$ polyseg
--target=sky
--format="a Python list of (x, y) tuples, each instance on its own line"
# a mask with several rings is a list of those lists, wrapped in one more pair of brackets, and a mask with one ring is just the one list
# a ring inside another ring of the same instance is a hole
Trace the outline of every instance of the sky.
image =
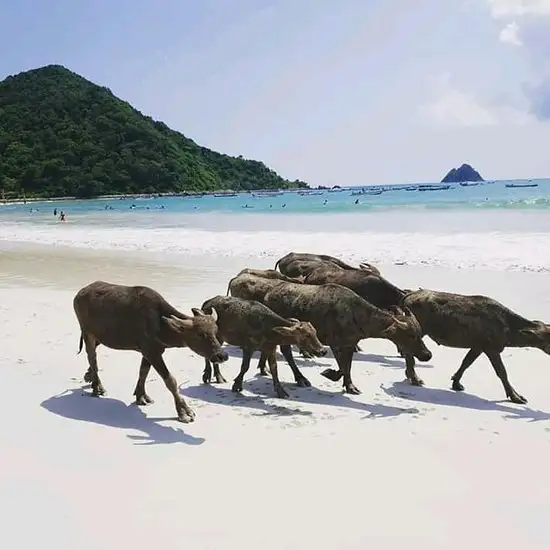
[(263, 161), (286, 178), (306, 180), (310, 185), (360, 185), (439, 181), (449, 169), (468, 162), (487, 179), (550, 178), (550, 0), (223, 0), (17, 0), (0, 0), (2, 31), (0, 35), (0, 78), (49, 64), (60, 64), (92, 81), (105, 86), (140, 110), (213, 150)]

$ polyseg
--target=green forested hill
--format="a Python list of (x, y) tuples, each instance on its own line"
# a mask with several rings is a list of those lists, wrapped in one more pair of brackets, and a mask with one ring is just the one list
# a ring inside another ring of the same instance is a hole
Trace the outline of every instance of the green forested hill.
[(23, 190), (27, 196), (70, 196), (89, 197), (105, 194), (206, 191), (225, 189), (241, 190), (275, 188), (306, 187), (305, 182), (284, 180), (261, 162), (228, 156), (200, 146), (187, 137), (144, 115), (112, 94), (108, 88), (96, 85), (60, 65), (51, 65), (11, 76), (0, 82), (0, 191), (4, 189), (6, 197), (22, 195)]

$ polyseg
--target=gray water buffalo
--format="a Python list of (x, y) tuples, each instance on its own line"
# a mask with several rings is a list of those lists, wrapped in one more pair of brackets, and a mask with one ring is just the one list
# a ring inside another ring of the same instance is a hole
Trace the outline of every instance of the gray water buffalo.
[(304, 283), (317, 285), (329, 283), (339, 284), (351, 289), (363, 298), (372, 304), (380, 308), (384, 309), (401, 304), (405, 295), (405, 292), (380, 275), (375, 274), (364, 270), (339, 270), (327, 269), (321, 265), (304, 278)]
[[(550, 355), (550, 326), (540, 321), (529, 320), (514, 312), (492, 298), (479, 295), (464, 295), (420, 289), (406, 295), (403, 303), (412, 310), (422, 326), (422, 331), (438, 344), (454, 348), (469, 349), (459, 368), (452, 377), (452, 389), (463, 392), (464, 388), (461, 382), (462, 377), (470, 365), (483, 353), (487, 356), (496, 374), (501, 381), (507, 397), (514, 403), (526, 404), (527, 400), (514, 389), (510, 383), (501, 356), (502, 351), (508, 347), (535, 347)], [(414, 371), (414, 358), (407, 357), (408, 369)]]
[[(243, 388), (243, 379), (249, 368), (252, 353), (258, 350), (267, 356), (275, 390), (278, 397), (289, 397), (279, 381), (275, 351), (277, 346), (288, 346), (295, 344), (315, 355), (322, 356), (326, 353), (316, 334), (315, 329), (311, 323), (292, 318), (284, 318), (274, 312), (262, 303), (234, 297), (216, 296), (204, 302), (202, 308), (204, 312), (217, 311), (218, 339), (241, 348), (243, 355), (240, 373), (235, 379), (232, 390), (240, 393)], [(301, 386), (311, 385), (295, 364), (291, 366), (296, 383)], [(203, 381), (209, 380), (212, 370), (209, 359), (205, 359), (205, 367)], [(216, 361), (212, 361), (217, 372), (216, 377), (221, 376)]]
[(126, 286), (100, 281), (96, 281), (80, 289), (74, 297), (73, 306), (81, 331), (79, 354), (85, 344), (89, 367), (84, 378), (92, 384), (92, 396), (100, 396), (106, 393), (98, 374), (96, 347), (101, 344), (112, 349), (137, 351), (142, 355), (139, 376), (134, 392), (137, 405), (145, 405), (152, 402), (145, 389), (145, 383), (151, 366), (157, 371), (174, 399), (178, 419), (183, 422), (194, 421), (195, 415), (178, 391), (176, 379), (169, 371), (162, 357), (166, 348), (188, 347), (198, 354), (218, 363), (225, 362), (228, 358), (217, 338), (216, 314), (208, 315), (197, 309), (192, 309), (194, 316), (185, 315), (173, 307), (156, 290), (143, 286)]
[(264, 303), (278, 314), (287, 317), (294, 317), (310, 321), (316, 329), (320, 341), (331, 348), (338, 364), (339, 370), (327, 369), (322, 374), (335, 382), (343, 377), (346, 392), (354, 394), (360, 393), (353, 383), (351, 377), (351, 366), (354, 352), (359, 341), (365, 338), (382, 338), (391, 340), (405, 352), (417, 357), (421, 361), (430, 361), (431, 353), (422, 341), (421, 329), (414, 315), (404, 307), (405, 315), (396, 315), (386, 310), (380, 309), (366, 301), (350, 289), (337, 284), (312, 285), (281, 282), (265, 295)]
[[(245, 268), (229, 281), (226, 295), (229, 295), (249, 300), (254, 300), (263, 303), (263, 299), (266, 293), (282, 281), (293, 282), (300, 284), (303, 278), (292, 278), (284, 275), (274, 270), (264, 270)], [(289, 346), (281, 347), (281, 351), (292, 369), (297, 368)], [(259, 367), (261, 375), (267, 375), (265, 357), (260, 362)], [(309, 358), (313, 356), (305, 350), (301, 348), (300, 352), (303, 356)]]
[(332, 268), (336, 270), (353, 270), (362, 269), (374, 273), (379, 273), (378, 269), (370, 264), (364, 262), (360, 264), (359, 268), (355, 268), (339, 259), (332, 256), (322, 254), (300, 253), (290, 252), (278, 260), (275, 265), (275, 269), (279, 269), (280, 272), (290, 277), (306, 276), (320, 265), (324, 265), (327, 269)]

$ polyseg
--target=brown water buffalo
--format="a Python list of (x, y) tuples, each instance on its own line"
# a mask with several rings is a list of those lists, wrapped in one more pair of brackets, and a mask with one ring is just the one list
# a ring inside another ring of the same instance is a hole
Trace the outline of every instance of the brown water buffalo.
[[(263, 270), (243, 269), (239, 274), (230, 280), (227, 291), (227, 295), (231, 294), (233, 296), (251, 300), (255, 300), (264, 303), (264, 297), (267, 292), (282, 281), (271, 275), (272, 270)], [(297, 368), (290, 346), (281, 346), (281, 352), (292, 369)], [(267, 375), (266, 367), (267, 357), (262, 354), (258, 366), (261, 375)], [(304, 349), (299, 349), (302, 356), (306, 358), (314, 357)], [(292, 278), (287, 277), (288, 281), (300, 284), (303, 278)], [(355, 351), (360, 351), (358, 344)], [(264, 276), (265, 272), (270, 272), (268, 275)]]
[(381, 276), (364, 270), (340, 270), (326, 269), (323, 265), (319, 267), (306, 276), (303, 282), (306, 284), (312, 284), (317, 285), (329, 283), (339, 284), (351, 289), (363, 298), (372, 304), (380, 308), (384, 309), (401, 304), (405, 295), (405, 292)]
[[(501, 356), (502, 351), (508, 347), (535, 347), (550, 355), (550, 325), (534, 320), (529, 320), (514, 312), (492, 298), (480, 295), (465, 295), (421, 289), (406, 295), (403, 303), (414, 312), (422, 327), (423, 334), (427, 335), (438, 344), (454, 348), (469, 349), (459, 368), (452, 377), (452, 389), (459, 391), (465, 390), (460, 380), (468, 368), (482, 353), (487, 356), (496, 374), (502, 383), (507, 397), (514, 403), (526, 404), (527, 400), (514, 389), (510, 383)], [(407, 368), (414, 373), (414, 358), (407, 357)]]
[[(383, 309), (388, 309), (393, 308), (402, 303), (405, 292), (380, 275), (366, 270), (346, 270), (340, 269), (336, 270), (324, 263), (319, 265), (304, 278), (303, 282), (307, 284), (313, 284), (317, 285), (329, 283), (339, 284), (351, 289), (367, 301), (376, 306)], [(398, 352), (403, 355), (399, 347)]]
[[(234, 297), (216, 296), (204, 302), (202, 308), (204, 312), (217, 311), (218, 339), (222, 341), (241, 348), (243, 353), (243, 358), (240, 372), (234, 381), (232, 391), (241, 392), (244, 376), (249, 369), (252, 353), (258, 350), (267, 356), (275, 390), (278, 397), (288, 397), (288, 393), (284, 389), (279, 380), (275, 352), (277, 346), (288, 346), (295, 344), (315, 355), (323, 356), (326, 352), (317, 337), (315, 329), (311, 323), (292, 318), (283, 318), (258, 301), (252, 301)], [(296, 383), (301, 386), (311, 386), (309, 382), (296, 366), (291, 365)], [(205, 358), (205, 366), (203, 381), (209, 380), (212, 368), (209, 360)], [(218, 363), (213, 360), (216, 377), (220, 376)]]
[(320, 341), (331, 347), (340, 370), (328, 369), (321, 374), (335, 382), (343, 377), (346, 392), (354, 394), (360, 393), (353, 383), (351, 377), (351, 366), (354, 352), (359, 341), (365, 338), (380, 338), (389, 339), (405, 352), (417, 357), (421, 361), (430, 361), (431, 353), (422, 341), (421, 329), (414, 315), (404, 307), (405, 315), (396, 315), (386, 310), (380, 309), (366, 301), (350, 289), (337, 284), (312, 285), (281, 282), (265, 295), (264, 303), (278, 314), (287, 317), (294, 317), (310, 321), (316, 329)]
[(97, 280), (79, 290), (72, 301), (81, 331), (79, 354), (85, 344), (89, 366), (84, 379), (92, 384), (92, 396), (100, 396), (106, 393), (98, 374), (96, 350), (99, 343), (112, 349), (137, 351), (142, 355), (139, 376), (134, 392), (137, 405), (145, 405), (152, 402), (145, 389), (146, 378), (152, 366), (162, 378), (167, 388), (173, 396), (178, 417), (181, 422), (192, 422), (195, 415), (178, 391), (178, 386), (174, 377), (169, 371), (162, 357), (166, 348), (188, 347), (198, 354), (218, 363), (226, 361), (228, 356), (222, 349), (217, 337), (216, 314), (206, 315), (198, 309), (193, 309), (194, 316), (188, 316), (180, 312), (171, 305), (155, 290), (144, 286), (125, 286)]
[(291, 252), (279, 259), (275, 265), (275, 269), (279, 268), (280, 272), (290, 277), (306, 276), (320, 265), (324, 265), (327, 269), (332, 268), (336, 270), (353, 270), (362, 269), (374, 273), (379, 273), (378, 269), (370, 264), (366, 263), (361, 263), (358, 269), (337, 258), (327, 255), (321, 254), (299, 253)]

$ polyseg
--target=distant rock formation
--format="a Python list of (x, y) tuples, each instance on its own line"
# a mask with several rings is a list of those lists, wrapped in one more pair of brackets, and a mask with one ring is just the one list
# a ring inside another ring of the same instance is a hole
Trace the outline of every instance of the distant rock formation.
[(476, 181), (485, 181), (482, 177), (473, 167), (468, 164), (463, 164), (458, 168), (454, 168), (449, 171), (446, 176), (442, 179), (442, 183), (454, 183)]

